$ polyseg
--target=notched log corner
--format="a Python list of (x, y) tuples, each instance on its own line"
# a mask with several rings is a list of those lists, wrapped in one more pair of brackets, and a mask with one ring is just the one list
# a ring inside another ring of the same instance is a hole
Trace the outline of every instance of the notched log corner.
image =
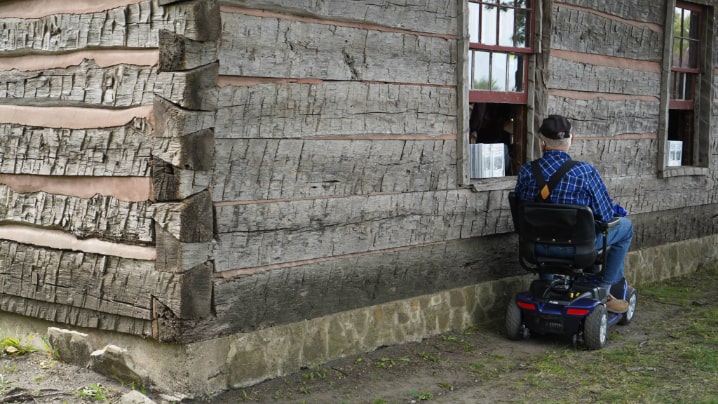
[(159, 30), (159, 61), (158, 72), (185, 71), (216, 62), (218, 59), (218, 42), (202, 42), (194, 41), (183, 36), (167, 30)]
[(214, 236), (214, 212), (211, 196), (209, 191), (205, 190), (179, 202), (174, 202), (158, 203), (154, 205), (154, 217), (157, 235), (161, 230), (169, 233), (179, 241), (185, 243), (201, 243), (211, 241)]
[(178, 300), (161, 302), (157, 297), (152, 296), (152, 329), (153, 337), (161, 342), (185, 342), (183, 336), (189, 331), (193, 330), (201, 321), (216, 316), (213, 312), (213, 284), (212, 279), (213, 267), (212, 263), (208, 261), (193, 268), (182, 275)]
[(165, 161), (169, 162), (174, 166), (185, 170), (202, 171), (208, 171), (212, 169), (214, 165), (215, 153), (215, 140), (213, 127), (179, 137), (154, 137), (153, 142), (154, 156)]
[(199, 41), (213, 41), (219, 38), (222, 29), (219, 2), (215, 0), (194, 0), (190, 1), (184, 0), (159, 0), (159, 5), (161, 6), (181, 9), (186, 15), (186, 20), (188, 25), (186, 34), (193, 39)]

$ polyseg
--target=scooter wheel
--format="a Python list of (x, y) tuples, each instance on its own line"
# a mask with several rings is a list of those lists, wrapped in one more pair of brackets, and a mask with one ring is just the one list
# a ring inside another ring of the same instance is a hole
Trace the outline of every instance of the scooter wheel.
[(525, 328), (522, 321), (521, 314), (521, 310), (513, 299), (508, 305), (506, 314), (505, 321), (506, 332), (509, 339), (514, 340), (520, 340), (524, 338), (525, 334), (524, 332)]
[(584, 341), (587, 348), (594, 350), (598, 350), (604, 347), (607, 341), (608, 325), (606, 308), (603, 304), (599, 304), (594, 309), (585, 319), (584, 324)]
[(637, 304), (637, 291), (633, 288), (629, 288), (627, 295), (628, 308), (627, 312), (623, 314), (621, 320), (619, 320), (618, 324), (623, 325), (627, 325), (632, 321), (634, 317)]

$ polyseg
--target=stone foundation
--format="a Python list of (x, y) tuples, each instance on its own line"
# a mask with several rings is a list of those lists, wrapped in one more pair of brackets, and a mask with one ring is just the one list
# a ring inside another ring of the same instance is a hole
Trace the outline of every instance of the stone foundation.
[[(118, 356), (125, 370), (147, 376), (156, 387), (165, 390), (193, 395), (253, 385), (264, 380), (294, 372), (305, 366), (373, 350), (381, 346), (420, 340), (428, 336), (465, 328), (473, 324), (484, 324), (502, 317), (507, 303), (516, 292), (526, 287), (533, 276), (528, 274), (364, 308), (244, 334), (239, 334), (181, 346), (166, 344), (125, 335), (85, 329), (74, 330), (83, 334), (56, 329), (56, 324), (5, 313), (0, 318), (0, 336), (28, 336), (28, 340), (42, 348), (42, 336), (53, 333), (60, 354), (78, 363), (90, 362), (92, 358), (77, 358), (112, 348), (113, 352), (123, 352)], [(632, 285), (663, 280), (692, 272), (703, 266), (718, 263), (718, 235), (631, 252), (626, 262), (626, 277)], [(72, 343), (83, 345), (73, 349)]]

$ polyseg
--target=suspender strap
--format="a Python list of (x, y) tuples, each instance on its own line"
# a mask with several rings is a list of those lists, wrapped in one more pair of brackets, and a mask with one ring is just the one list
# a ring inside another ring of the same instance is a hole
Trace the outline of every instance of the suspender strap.
[(552, 176), (547, 184), (541, 172), (538, 160), (533, 160), (531, 166), (537, 185), (539, 189), (539, 193), (536, 198), (536, 201), (543, 202), (548, 202), (551, 193), (555, 187), (569, 170), (579, 162), (574, 160), (569, 160), (562, 164)]

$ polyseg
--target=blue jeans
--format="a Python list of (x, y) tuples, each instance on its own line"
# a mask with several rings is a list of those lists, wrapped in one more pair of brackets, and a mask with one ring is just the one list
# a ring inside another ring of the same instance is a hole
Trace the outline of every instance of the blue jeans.
[[(609, 231), (607, 238), (607, 244), (610, 248), (604, 265), (601, 284), (605, 287), (609, 287), (618, 282), (623, 278), (625, 258), (632, 242), (633, 232), (632, 222), (625, 217), (620, 217), (617, 225)], [(558, 257), (569, 257), (573, 255), (574, 251), (573, 247), (565, 247), (537, 244), (536, 247), (536, 253), (542, 255)], [(595, 243), (596, 249), (603, 249), (603, 233), (597, 232)], [(550, 279), (550, 276), (541, 276), (545, 279)]]

